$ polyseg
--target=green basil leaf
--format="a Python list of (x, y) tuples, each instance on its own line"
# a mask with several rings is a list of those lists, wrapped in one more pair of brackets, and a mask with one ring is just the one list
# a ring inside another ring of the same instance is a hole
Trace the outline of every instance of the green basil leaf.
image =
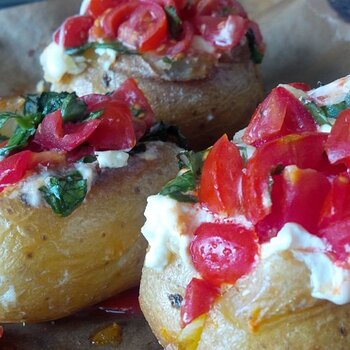
[(97, 161), (97, 157), (93, 155), (89, 155), (85, 156), (78, 161), (80, 163), (92, 163)]
[(167, 56), (164, 56), (162, 59), (163, 62), (167, 64), (171, 64), (175, 61), (173, 60)]
[(0, 114), (0, 128), (2, 128), (8, 121), (8, 120), (12, 119), (16, 119), (21, 117), (22, 116), (16, 113), (10, 112), (3, 112), (1, 113)]
[(199, 152), (188, 151), (184, 151), (178, 154), (179, 164), (180, 169), (189, 169), (196, 178), (199, 178), (201, 174), (202, 169), (204, 160), (204, 154), (208, 151), (206, 150)]
[(249, 29), (246, 35), (251, 55), (251, 60), (256, 64), (261, 64), (263, 60), (264, 54), (259, 50), (253, 30)]
[(30, 114), (35, 114), (39, 112), (38, 107), (39, 109), (39, 105), (40, 95), (36, 94), (28, 94), (25, 99), (24, 107), (23, 108), (23, 112), (25, 115)]
[(73, 93), (68, 95), (62, 101), (61, 109), (62, 117), (62, 118), (64, 122), (70, 122), (79, 121), (83, 119), (86, 113), (87, 107), (87, 105), (83, 102), (85, 101), (80, 100), (76, 94), (77, 93)]
[(143, 108), (138, 108), (134, 106), (131, 106), (131, 112), (134, 118), (135, 116), (136, 118), (144, 115), (145, 114), (145, 110), (141, 109)]
[(161, 195), (168, 196), (175, 199), (182, 201), (188, 201), (185, 199), (190, 199), (191, 203), (192, 202), (197, 200), (192, 196), (189, 196), (184, 193), (194, 190), (196, 186), (196, 182), (194, 174), (190, 171), (188, 171), (178, 176), (174, 179), (169, 182), (164, 186), (160, 192)]
[(41, 95), (38, 102), (38, 111), (43, 114), (46, 115), (51, 113), (61, 108), (63, 104), (63, 102), (67, 97), (70, 94), (67, 92), (63, 92), (59, 93), (55, 92), (45, 92), (41, 94)]
[(25, 129), (18, 126), (15, 130), (15, 131), (9, 139), (7, 145), (2, 148), (0, 148), (0, 156), (7, 156), (9, 152), (15, 150), (20, 149), (28, 145), (28, 139), (34, 134), (36, 130), (35, 128), (29, 129)]
[(121, 54), (132, 55), (137, 55), (141, 54), (138, 51), (130, 49), (118, 41), (113, 41), (115, 42), (91, 42), (86, 44), (82, 46), (77, 47), (68, 49), (65, 50), (65, 53), (69, 55), (78, 55), (83, 54), (86, 50), (91, 49), (111, 49), (116, 51)]
[(164, 10), (166, 14), (168, 23), (168, 27), (169, 33), (172, 38), (177, 39), (179, 38), (183, 30), (183, 25), (182, 21), (178, 15), (177, 12), (176, 8), (174, 6), (168, 5), (170, 6), (165, 6)]
[(87, 192), (87, 182), (82, 176), (80, 172), (76, 171), (69, 174), (63, 177), (50, 177), (48, 185), (44, 186), (39, 189), (43, 194), (45, 200), (51, 207), (54, 212), (60, 216), (64, 217), (68, 216), (82, 203), (86, 196)]
[(85, 120), (91, 120), (98, 119), (104, 112), (104, 110), (97, 110), (99, 111), (91, 112), (89, 115)]
[(306, 101), (305, 99), (302, 99), (302, 102), (307, 109), (311, 114), (318, 125), (331, 125), (327, 118), (327, 115), (322, 108), (318, 107), (315, 103), (310, 101)]
[(322, 106), (322, 109), (329, 119), (330, 118), (336, 119), (341, 112), (347, 108), (345, 101), (340, 103), (327, 106)]

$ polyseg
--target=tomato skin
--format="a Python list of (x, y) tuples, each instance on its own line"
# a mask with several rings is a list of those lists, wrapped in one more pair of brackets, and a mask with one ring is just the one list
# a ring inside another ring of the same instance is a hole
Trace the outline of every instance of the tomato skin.
[(271, 198), (269, 188), (269, 179), (272, 173), (277, 166), (282, 166), (295, 165), (301, 169), (309, 168), (318, 170), (324, 161), (324, 146), (327, 139), (327, 135), (322, 133), (304, 133), (288, 135), (283, 137), (269, 142), (258, 148), (248, 162), (246, 171), (242, 179), (242, 184), (243, 204), (246, 216), (254, 225), (271, 212)]
[(112, 8), (122, 2), (121, 0), (90, 0), (88, 7), (86, 12), (95, 19), (102, 15), (107, 9)]
[(192, 279), (186, 288), (185, 296), (180, 309), (181, 315), (182, 327), (183, 327), (192, 322), (196, 318), (203, 314), (207, 313), (212, 305), (219, 294), (219, 288), (215, 286), (204, 280), (193, 278)]
[(131, 149), (136, 143), (136, 139), (133, 127), (132, 118), (128, 105), (122, 101), (112, 100), (112, 101), (97, 103), (94, 107), (94, 111), (104, 110), (104, 113), (98, 118), (99, 124), (95, 131), (88, 137), (88, 143), (93, 146), (97, 150), (122, 150)]
[(240, 153), (236, 145), (229, 141), (227, 135), (224, 135), (216, 142), (210, 151), (204, 163), (201, 176), (198, 195), (199, 201), (214, 213), (224, 213), (229, 216), (240, 213), (241, 209), (241, 200), (238, 194), (243, 163)]
[(283, 225), (289, 222), (295, 223), (300, 225), (309, 232), (316, 235), (318, 231), (319, 222), (323, 207), (331, 186), (326, 176), (315, 170), (309, 169), (300, 169), (295, 166), (289, 166), (284, 169), (282, 174), (273, 176), (273, 182), (271, 194), (272, 205), (270, 214), (268, 215), (255, 226), (259, 239), (259, 243), (267, 242), (279, 232)]
[(306, 92), (310, 90), (311, 90), (311, 88), (309, 84), (301, 82), (294, 82), (287, 84), (295, 88), (303, 91)]
[(120, 25), (118, 29), (118, 39), (140, 50), (140, 52), (144, 52), (156, 49), (159, 45), (167, 39), (167, 20), (166, 15), (162, 7), (156, 3), (148, 1), (143, 1), (131, 14), (129, 19)]
[(220, 17), (235, 14), (233, 15), (238, 15), (244, 18), (247, 18), (247, 14), (242, 5), (236, 0), (200, 0), (197, 5), (196, 11), (198, 15), (211, 16)]
[(191, 23), (188, 21), (184, 21), (183, 24), (183, 30), (179, 39), (175, 44), (170, 44), (166, 45), (167, 49), (166, 50), (166, 55), (171, 57), (175, 57), (179, 54), (185, 52), (190, 48), (192, 41), (194, 33), (193, 27)]
[(93, 18), (90, 16), (83, 15), (78, 15), (67, 18), (63, 23), (60, 28), (59, 27), (53, 36), (54, 41), (59, 45), (65, 48), (65, 49), (77, 47), (84, 45), (87, 41), (89, 36), (89, 31), (93, 24)]
[(340, 113), (335, 122), (333, 126), (326, 145), (327, 154), (329, 159), (331, 163), (345, 163), (349, 168), (350, 164), (350, 109), (347, 109)]
[(235, 224), (211, 223), (202, 223), (196, 230), (190, 245), (190, 252), (194, 266), (204, 279), (214, 284), (227, 283), (234, 284), (238, 279), (252, 270), (256, 262), (259, 251), (257, 237), (254, 229), (248, 229), (242, 226)]
[(4, 159), (0, 162), (0, 192), (4, 190), (8, 186), (16, 183), (23, 179), (27, 171), (33, 168), (32, 157), (32, 152), (27, 150), (15, 154), (8, 157)]
[(106, 103), (112, 99), (107, 95), (99, 94), (90, 94), (88, 95), (87, 95), (80, 97), (80, 101), (81, 100), (86, 104), (87, 108), (87, 113), (91, 113), (92, 111), (96, 111), (95, 106), (96, 104), (104, 102), (105, 103)]
[(52, 150), (56, 150), (71, 151), (87, 141), (100, 124), (100, 120), (94, 120), (82, 123), (72, 124), (74, 123), (67, 123), (63, 125), (62, 115), (60, 110), (58, 110), (48, 115), (47, 115), (39, 126), (34, 137), (34, 142), (40, 145), (43, 149)]
[(243, 135), (243, 141), (258, 147), (266, 142), (288, 134), (307, 132), (315, 132), (317, 129), (316, 123), (308, 110), (303, 106), (301, 102), (288, 91), (282, 87), (278, 87), (273, 89), (266, 99), (259, 105)]
[(198, 31), (200, 32), (204, 39), (210, 42), (217, 48), (222, 50), (226, 50), (231, 49), (239, 43), (246, 33), (250, 22), (246, 19), (236, 15), (230, 15), (225, 18), (220, 17), (204, 16), (199, 16), (195, 18), (195, 25)]

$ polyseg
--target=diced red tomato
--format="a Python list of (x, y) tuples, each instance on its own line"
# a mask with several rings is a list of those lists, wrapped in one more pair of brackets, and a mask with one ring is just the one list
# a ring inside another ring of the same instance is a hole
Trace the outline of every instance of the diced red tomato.
[(242, 174), (243, 162), (238, 149), (235, 145), (228, 140), (227, 135), (224, 135), (218, 140), (210, 151), (204, 163), (201, 176), (198, 196), (200, 202), (210, 209), (213, 213), (224, 213), (229, 216), (237, 214), (241, 211), (241, 199), (239, 196), (239, 186)]
[(93, 24), (93, 18), (90, 16), (82, 15), (76, 15), (78, 16), (73, 16), (66, 19), (61, 26), (54, 34), (53, 39), (57, 44), (62, 46), (66, 49), (68, 48), (72, 48), (84, 45), (88, 41), (89, 31)]
[(142, 92), (134, 79), (128, 77), (120, 86), (110, 97), (113, 99), (121, 100), (125, 102), (129, 105), (130, 109), (141, 113), (136, 118), (145, 122), (148, 129), (155, 123), (155, 118), (154, 113), (147, 99)]
[(350, 217), (350, 177), (348, 173), (343, 173), (338, 176), (332, 179), (331, 184), (331, 188), (325, 202), (321, 216), (320, 222), (320, 226), (324, 227), (331, 223), (342, 219), (345, 217)]
[(204, 279), (214, 284), (227, 283), (235, 283), (237, 279), (249, 273), (253, 268), (257, 259), (259, 252), (257, 236), (254, 229), (250, 229), (234, 224), (206, 223), (202, 223), (196, 230), (190, 245), (190, 252), (194, 266)]
[(321, 133), (304, 133), (302, 134), (292, 134), (270, 142), (257, 149), (247, 164), (247, 168), (242, 180), (243, 204), (247, 218), (255, 224), (271, 212), (270, 178), (277, 168), (281, 166), (295, 165), (302, 169), (310, 168), (317, 170), (323, 164), (324, 158), (324, 146), (328, 135)]
[(310, 233), (315, 234), (318, 232), (318, 226), (323, 205), (330, 190), (330, 183), (324, 175), (312, 169), (300, 169), (295, 166), (287, 166), (282, 174), (273, 176), (273, 182), (271, 194), (272, 205), (270, 214), (266, 216), (263, 220), (257, 223), (256, 228), (260, 243), (266, 242), (276, 235), (283, 225), (289, 222), (296, 223), (302, 226)]
[(219, 294), (219, 289), (215, 286), (206, 281), (196, 278), (192, 278), (192, 279), (186, 288), (185, 296), (183, 302), (181, 306), (181, 313), (182, 327), (183, 327), (190, 323), (195, 319), (201, 315), (207, 313), (212, 305)]
[(327, 154), (329, 159), (331, 163), (339, 163), (341, 162), (347, 165), (347, 167), (350, 167), (350, 109), (347, 109), (340, 113), (335, 122), (333, 126), (326, 145)]
[(80, 97), (80, 99), (86, 104), (87, 108), (87, 113), (91, 113), (92, 111), (96, 111), (95, 106), (97, 104), (103, 102), (105, 103), (111, 100), (110, 96), (109, 95), (97, 94), (91, 94)]
[(93, 155), (94, 153), (94, 147), (84, 144), (67, 153), (66, 155), (66, 159), (68, 163), (74, 163), (80, 160), (84, 157), (86, 156)]
[(319, 236), (326, 241), (327, 245), (329, 249), (329, 253), (338, 263), (346, 268), (350, 269), (350, 217), (347, 217), (340, 220), (332, 223), (323, 228), (319, 232)]
[(88, 138), (88, 143), (93, 146), (97, 150), (113, 150), (130, 149), (135, 145), (136, 139), (133, 126), (131, 113), (128, 106), (125, 102), (114, 100), (107, 102), (103, 102), (95, 104), (94, 111), (103, 110), (103, 114), (98, 119), (99, 124)]
[(206, 16), (225, 17), (229, 15), (238, 15), (244, 18), (247, 18), (247, 14), (242, 5), (236, 0), (199, 0), (197, 7), (197, 14)]
[(186, 51), (190, 48), (194, 33), (192, 24), (188, 21), (184, 21), (183, 24), (183, 30), (179, 39), (174, 44), (170, 43), (166, 45), (165, 53), (167, 56), (174, 57), (177, 55)]
[(110, 298), (97, 305), (98, 309), (105, 311), (109, 313), (122, 314), (137, 314), (141, 313), (140, 305), (138, 301), (139, 293), (139, 287), (130, 289), (117, 295)]
[(234, 47), (239, 43), (246, 33), (248, 29), (249, 24), (248, 20), (240, 16), (236, 15), (230, 15), (225, 18), (221, 17), (204, 16), (200, 16), (196, 17), (195, 22), (197, 29), (201, 34), (203, 38), (212, 43), (217, 48), (225, 50), (230, 49)]
[(8, 186), (16, 183), (23, 179), (25, 175), (28, 170), (32, 169), (33, 165), (32, 160), (32, 151), (22, 151), (3, 159), (0, 163), (0, 192), (4, 190)]
[(311, 90), (311, 88), (309, 84), (301, 82), (294, 82), (287, 84), (295, 88), (303, 91), (306, 92), (310, 90)]
[(102, 15), (106, 10), (114, 7), (125, 1), (119, 0), (90, 0), (89, 4), (87, 8), (87, 14), (91, 15), (95, 19)]
[(74, 123), (67, 123), (63, 125), (62, 115), (60, 110), (58, 110), (45, 117), (39, 126), (34, 137), (34, 142), (40, 145), (43, 149), (52, 150), (58, 150), (71, 151), (87, 141), (97, 128), (101, 122), (100, 120), (92, 120), (87, 122), (72, 124)]
[(167, 20), (165, 12), (161, 6), (151, 1), (143, 1), (131, 14), (129, 19), (121, 24), (118, 29), (118, 39), (123, 42), (128, 44), (138, 49), (142, 52), (144, 52), (156, 49), (162, 43), (167, 39)]
[(59, 165), (64, 165), (66, 162), (66, 157), (65, 153), (61, 152), (44, 151), (42, 152), (32, 152), (32, 163), (34, 167), (38, 165), (39, 164), (46, 166)]
[(274, 88), (266, 99), (261, 103), (255, 112), (248, 126), (245, 131), (243, 138), (244, 142), (255, 145), (257, 147), (270, 140), (289, 134), (305, 132), (313, 132), (317, 130), (316, 124), (310, 112), (303, 106), (301, 102), (285, 89), (281, 87)]

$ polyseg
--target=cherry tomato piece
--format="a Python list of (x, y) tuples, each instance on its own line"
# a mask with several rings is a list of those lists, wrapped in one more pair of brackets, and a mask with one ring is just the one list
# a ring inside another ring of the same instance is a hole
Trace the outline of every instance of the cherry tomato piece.
[(339, 163), (341, 162), (347, 165), (347, 167), (350, 167), (350, 109), (347, 109), (340, 113), (335, 122), (333, 126), (326, 145), (327, 154), (329, 159), (331, 163)]
[(320, 217), (325, 200), (330, 190), (330, 183), (324, 175), (315, 170), (309, 169), (300, 169), (295, 166), (289, 166), (284, 169), (283, 174), (273, 176), (273, 182), (271, 194), (272, 205), (271, 209), (271, 213), (267, 216), (255, 226), (259, 239), (259, 243), (267, 242), (279, 232), (283, 225), (289, 222), (296, 223), (302, 226), (309, 232), (313, 234), (317, 234)]
[(266, 142), (285, 135), (304, 132), (314, 132), (318, 129), (315, 122), (309, 111), (303, 106), (301, 102), (288, 91), (282, 87), (278, 87), (273, 89), (266, 99), (261, 103), (255, 112), (243, 136), (244, 142), (255, 145), (257, 148)]
[(54, 34), (53, 38), (56, 43), (66, 49), (71, 48), (78, 47), (83, 45), (88, 41), (89, 31), (93, 24), (93, 18), (90, 16), (84, 16), (78, 15), (67, 18), (58, 30)]
[(235, 145), (228, 140), (227, 135), (224, 135), (216, 142), (210, 151), (204, 163), (201, 176), (198, 196), (200, 202), (214, 213), (224, 213), (229, 216), (237, 214), (241, 211), (241, 200), (239, 196), (239, 186), (241, 178), (243, 163), (240, 153), (236, 145)]
[(34, 166), (32, 160), (32, 152), (27, 150), (15, 154), (5, 158), (0, 162), (0, 192), (4, 190), (8, 186), (16, 183), (23, 179), (27, 171), (35, 167)]
[(101, 122), (88, 139), (88, 143), (93, 146), (97, 150), (121, 150), (130, 149), (134, 146), (136, 142), (131, 113), (128, 106), (125, 102), (114, 100), (107, 102), (103, 102), (95, 104), (94, 111), (104, 110), (102, 114), (97, 121)]
[(185, 296), (180, 309), (181, 315), (182, 327), (183, 327), (190, 323), (195, 319), (201, 315), (207, 313), (210, 309), (215, 300), (219, 294), (219, 288), (215, 286), (204, 280), (193, 278), (192, 279), (186, 288)]
[(155, 3), (143, 1), (141, 5), (136, 8), (131, 14), (129, 19), (120, 25), (118, 29), (118, 39), (123, 42), (143, 52), (153, 50), (160, 46), (167, 38), (167, 20), (166, 15), (162, 7)]
[(214, 284), (227, 283), (235, 283), (237, 279), (249, 273), (254, 267), (259, 251), (257, 237), (254, 229), (250, 229), (234, 224), (202, 223), (196, 230), (190, 245), (190, 252), (194, 266), (204, 279)]
[(192, 41), (194, 33), (192, 24), (188, 21), (184, 21), (183, 24), (183, 30), (181, 34), (179, 39), (174, 44), (170, 42), (166, 47), (166, 51), (165, 53), (167, 56), (174, 57), (181, 53), (185, 52), (190, 48)]
[(114, 7), (125, 1), (117, 0), (90, 0), (89, 4), (87, 8), (86, 13), (90, 15), (95, 19), (102, 15), (106, 10)]
[(247, 14), (242, 5), (236, 0), (199, 0), (197, 7), (197, 14), (206, 16), (225, 17), (229, 15), (237, 15), (247, 19)]
[(224, 50), (231, 49), (239, 43), (246, 33), (248, 29), (249, 24), (248, 20), (240, 16), (234, 15), (230, 15), (225, 18), (220, 17), (204, 16), (200, 16), (196, 17), (195, 22), (197, 29), (201, 34), (203, 38), (212, 43), (216, 48)]
[(88, 139), (94, 132), (100, 124), (100, 120), (93, 120), (76, 124), (70, 123), (63, 124), (62, 115), (60, 110), (58, 110), (45, 117), (39, 126), (34, 137), (34, 142), (40, 145), (43, 149), (52, 150), (59, 150), (70, 151), (76, 148), (88, 140)]
[(303, 133), (288, 135), (283, 137), (269, 142), (257, 149), (248, 162), (246, 171), (242, 179), (242, 185), (243, 203), (246, 217), (255, 224), (261, 220), (271, 212), (271, 206), (270, 185), (269, 181), (271, 176), (282, 166), (295, 165), (301, 169), (309, 168), (319, 170), (324, 161), (324, 146), (327, 139), (327, 135), (322, 133)]
[(92, 111), (96, 111), (95, 106), (97, 104), (104, 102), (106, 103), (112, 99), (107, 95), (99, 94), (90, 94), (80, 97), (80, 99), (86, 104), (87, 108), (87, 113), (91, 113)]

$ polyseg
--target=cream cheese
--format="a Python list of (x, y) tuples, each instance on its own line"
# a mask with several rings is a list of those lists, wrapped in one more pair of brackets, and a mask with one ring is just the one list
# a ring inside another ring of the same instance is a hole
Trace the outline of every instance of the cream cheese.
[(126, 166), (129, 158), (129, 154), (127, 152), (118, 150), (113, 150), (111, 151), (101, 151), (95, 152), (96, 157), (97, 155), (97, 160), (100, 168), (120, 168)]

